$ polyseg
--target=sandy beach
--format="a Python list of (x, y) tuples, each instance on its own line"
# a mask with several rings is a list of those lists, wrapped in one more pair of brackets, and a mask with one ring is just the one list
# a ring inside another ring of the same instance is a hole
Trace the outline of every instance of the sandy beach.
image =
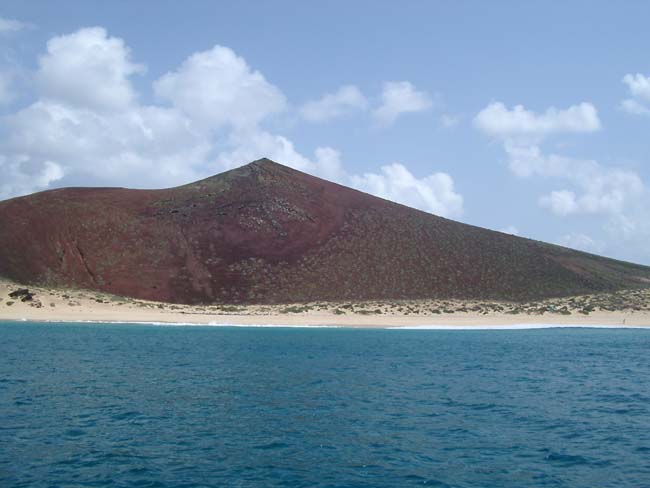
[[(498, 303), (447, 301), (414, 301), (347, 303), (328, 303), (238, 306), (230, 305), (193, 306), (151, 302), (109, 295), (92, 291), (52, 289), (25, 286), (35, 295), (29, 302), (10, 298), (8, 294), (24, 286), (3, 279), (0, 283), (0, 320), (19, 321), (90, 322), (161, 323), (175, 324), (300, 326), (324, 326), (370, 328), (448, 326), (468, 327), (537, 325), (650, 327), (650, 310), (642, 304), (648, 303), (645, 291), (635, 292), (638, 300), (629, 306), (619, 305), (622, 310), (567, 311), (566, 303), (575, 303), (575, 299), (551, 300), (536, 304), (535, 313), (530, 312), (530, 305)], [(539, 312), (540, 309), (563, 310), (563, 313)], [(597, 300), (598, 295), (586, 299)]]

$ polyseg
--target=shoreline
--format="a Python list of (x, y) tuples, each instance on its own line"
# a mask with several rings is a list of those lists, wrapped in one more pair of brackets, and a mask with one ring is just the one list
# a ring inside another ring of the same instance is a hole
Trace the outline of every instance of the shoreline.
[(106, 310), (95, 306), (76, 307), (68, 310), (34, 309), (22, 304), (9, 312), (5, 310), (0, 311), (0, 321), (64, 323), (102, 323), (183, 326), (246, 327), (282, 327), (416, 329), (471, 329), (486, 328), (497, 329), (571, 327), (650, 328), (650, 312), (596, 312), (587, 316), (541, 315), (518, 315), (498, 314), (482, 315), (471, 313), (459, 313), (451, 315), (419, 315), (415, 316), (397, 315), (336, 315), (329, 313), (303, 313), (295, 314), (261, 313), (255, 310), (248, 313), (237, 313), (219, 314), (204, 312), (168, 312), (150, 309), (146, 310), (132, 309)]
[[(650, 290), (641, 292), (634, 291), (634, 307), (620, 310), (594, 310), (584, 314), (578, 311), (567, 312), (565, 303), (575, 303), (576, 298), (556, 299), (535, 303), (536, 309), (566, 310), (564, 313), (526, 313), (526, 305), (503, 302), (451, 301), (433, 301), (429, 300), (385, 302), (292, 304), (239, 306), (231, 305), (197, 306), (162, 303), (113, 296), (88, 290), (54, 289), (26, 286), (0, 279), (0, 321), (23, 322), (48, 322), (138, 324), (180, 326), (283, 327), (406, 329), (436, 329), (440, 330), (479, 329), (503, 330), (561, 327), (625, 328), (650, 328)], [(27, 302), (9, 298), (8, 293), (22, 287), (27, 288), (34, 294), (34, 299)], [(602, 297), (596, 295), (590, 298), (578, 297), (582, 307), (590, 300), (596, 304)]]
[(477, 330), (532, 330), (555, 329), (593, 329), (650, 330), (650, 324), (627, 325), (619, 324), (575, 323), (556, 323), (552, 322), (544, 323), (525, 322), (508, 324), (486, 324), (477, 320), (474, 325), (462, 324), (424, 324), (414, 325), (364, 324), (319, 324), (297, 323), (291, 324), (279, 323), (275, 324), (253, 323), (180, 322), (141, 321), (123, 320), (67, 320), (22, 318), (18, 319), (6, 319), (0, 317), (0, 323), (25, 324), (46, 324), (50, 325), (63, 324), (114, 325), (128, 325), (160, 327), (240, 328), (249, 328), (332, 329), (398, 330), (456, 330), (460, 331)]

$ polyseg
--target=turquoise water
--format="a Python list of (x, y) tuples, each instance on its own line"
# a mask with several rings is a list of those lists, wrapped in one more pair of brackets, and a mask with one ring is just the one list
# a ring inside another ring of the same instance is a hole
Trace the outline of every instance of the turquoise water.
[(285, 329), (145, 326), (141, 325), (0, 323), (0, 487), (145, 486), (157, 487), (234, 486), (348, 487), (377, 486), (495, 487), (650, 487), (650, 330), (570, 329), (484, 331)]

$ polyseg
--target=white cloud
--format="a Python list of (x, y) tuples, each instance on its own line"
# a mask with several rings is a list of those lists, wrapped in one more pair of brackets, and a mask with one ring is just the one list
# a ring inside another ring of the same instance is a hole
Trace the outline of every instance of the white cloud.
[(648, 208), (650, 208), (650, 195), (647, 191), (643, 198), (630, 208), (624, 214), (616, 215), (606, 221), (604, 229), (609, 240), (611, 248), (625, 250), (625, 254), (620, 258), (627, 259), (631, 259), (647, 264), (650, 260), (650, 253), (648, 247), (648, 242), (650, 242), (650, 220), (648, 217)]
[(16, 32), (26, 29), (30, 25), (19, 21), (11, 19), (8, 19), (0, 17), (0, 35), (5, 34)]
[(627, 205), (642, 196), (645, 190), (643, 182), (636, 173), (597, 166), (592, 168), (590, 172), (572, 174), (570, 177), (576, 185), (582, 188), (583, 194), (578, 196), (572, 191), (565, 190), (553, 191), (548, 195), (541, 197), (540, 204), (550, 209), (555, 213), (561, 216), (580, 213), (617, 215), (623, 213)]
[(519, 177), (529, 177), (534, 175), (553, 176), (561, 176), (566, 170), (568, 166), (566, 158), (558, 158), (554, 156), (548, 157), (544, 156), (539, 146), (534, 144), (520, 143), (511, 140), (507, 140), (503, 143), (505, 152), (508, 156), (508, 162), (510, 170)]
[(39, 70), (36, 77), (43, 98), (56, 100), (80, 108), (95, 110), (124, 110), (135, 101), (135, 94), (128, 76), (144, 71), (144, 66), (131, 62), (129, 50), (121, 39), (107, 36), (105, 29), (98, 27), (82, 29), (72, 34), (52, 38), (47, 44), (47, 53), (39, 59)]
[(47, 53), (41, 57), (36, 75), (40, 97), (36, 102), (0, 119), (0, 126), (3, 136), (0, 146), (0, 170), (7, 175), (0, 191), (0, 199), (47, 188), (52, 182), (63, 180), (69, 184), (86, 184), (144, 186), (165, 186), (187, 181), (195, 177), (204, 176), (212, 148), (212, 142), (206, 134), (176, 109), (138, 104), (128, 77), (141, 71), (142, 67), (130, 61), (130, 52), (121, 39), (110, 38), (102, 28), (80, 29), (73, 34), (53, 38), (47, 45)]
[(632, 99), (626, 99), (621, 102), (621, 108), (625, 111), (632, 114), (637, 115), (650, 115), (650, 108), (649, 108), (636, 100)]
[(569, 181), (577, 190), (569, 189), (554, 190), (539, 199), (539, 204), (557, 215), (565, 216), (575, 214), (605, 214), (614, 215), (622, 213), (627, 205), (639, 198), (645, 191), (644, 185), (638, 174), (632, 171), (604, 166), (596, 161), (576, 159), (554, 154), (545, 154), (540, 145), (548, 137), (553, 134), (597, 131), (601, 127), (596, 110), (589, 102), (572, 106), (564, 110), (550, 108), (540, 115), (530, 111), (519, 105), (510, 111), (501, 102), (493, 102), (476, 115), (474, 122), (477, 128), (501, 141), (508, 158), (508, 164), (511, 171), (521, 178), (540, 177)]
[[(61, 166), (73, 184), (88, 181), (111, 185), (158, 186), (170, 185), (204, 175), (204, 168), (211, 149), (211, 143), (205, 135), (192, 129), (191, 123), (175, 110), (156, 107), (134, 106), (127, 111), (106, 113), (80, 109), (50, 100), (41, 100), (7, 118), (3, 122), (9, 135), (0, 148), (6, 155), (8, 161), (20, 161), (20, 167), (42, 167), (45, 161), (50, 160)], [(14, 193), (29, 192), (24, 186)]]
[(543, 137), (555, 133), (580, 132), (591, 132), (599, 130), (601, 126), (595, 107), (589, 103), (582, 103), (563, 110), (552, 107), (548, 108), (544, 113), (540, 114), (527, 110), (521, 105), (515, 105), (511, 111), (502, 102), (493, 102), (477, 114), (474, 120), (475, 126), (484, 133), (499, 138), (524, 137)]
[(16, 158), (9, 160), (4, 156), (0, 154), (0, 169), (4, 177), (0, 181), (0, 199), (9, 198), (13, 196), (45, 189), (52, 183), (59, 180), (63, 177), (63, 168), (56, 163), (46, 160), (37, 165), (29, 164), (31, 162), (26, 158)]
[(45, 188), (49, 186), (52, 182), (60, 180), (64, 176), (64, 172), (60, 165), (51, 161), (47, 160), (43, 163), (43, 167), (36, 181), (36, 185), (41, 188)]
[(354, 175), (349, 178), (352, 186), (358, 189), (389, 200), (395, 201), (445, 217), (459, 217), (463, 211), (463, 197), (455, 191), (453, 179), (446, 173), (438, 172), (422, 178), (416, 178), (404, 165), (397, 163), (381, 166), (381, 173), (365, 173), (361, 175)]
[(634, 75), (628, 74), (624, 76), (623, 81), (628, 87), (630, 94), (633, 97), (626, 99), (621, 102), (621, 108), (626, 112), (637, 115), (650, 115), (650, 78), (638, 73)]
[(579, 207), (576, 201), (576, 196), (574, 192), (566, 190), (562, 190), (558, 191), (553, 191), (548, 195), (540, 197), (540, 205), (551, 209), (555, 214), (562, 215), (568, 215), (572, 213), (576, 213)]
[(166, 74), (153, 84), (158, 97), (172, 102), (170, 106), (140, 104), (131, 83), (131, 77), (143, 71), (145, 67), (132, 61), (129, 49), (121, 39), (110, 37), (103, 28), (89, 28), (51, 39), (39, 63), (36, 101), (0, 119), (0, 198), (7, 198), (45, 189), (53, 185), (107, 185), (145, 187), (173, 186), (195, 180), (265, 156), (303, 171), (348, 185), (355, 183), (357, 187), (441, 215), (459, 215), (462, 210), (462, 197), (454, 190), (452, 178), (443, 172), (417, 179), (401, 163), (383, 167), (380, 174), (368, 173), (361, 176), (350, 174), (344, 169), (339, 152), (330, 147), (317, 147), (312, 157), (306, 157), (284, 136), (270, 133), (262, 127), (263, 121), (286, 107), (285, 95), (228, 48), (219, 46), (207, 51), (193, 54), (176, 70)]
[[(541, 115), (528, 111), (522, 107), (509, 110), (502, 103), (496, 102), (489, 105), (474, 118), (475, 127), (502, 142), (510, 170), (520, 178), (537, 179), (543, 178), (563, 182), (563, 188), (553, 190), (538, 198), (539, 205), (558, 216), (599, 215), (606, 217), (603, 221), (603, 229), (620, 249), (622, 238), (630, 250), (635, 245), (638, 249), (635, 255), (640, 259), (647, 259), (648, 253), (644, 243), (650, 235), (650, 227), (647, 223), (647, 211), (650, 195), (644, 182), (637, 172), (603, 164), (595, 160), (581, 159), (545, 152), (543, 145), (548, 137), (572, 133), (596, 131), (600, 126), (595, 108), (589, 104), (575, 105), (566, 110), (548, 109)], [(604, 244), (578, 232), (564, 236), (557, 242), (562, 245), (599, 253), (605, 250)]]
[(624, 75), (623, 82), (628, 85), (631, 95), (633, 96), (650, 102), (650, 77), (647, 77), (638, 73), (634, 75), (630, 74)]
[(266, 117), (285, 109), (286, 101), (280, 90), (268, 82), (261, 73), (250, 68), (244, 59), (236, 55), (230, 48), (216, 45), (212, 50), (192, 54), (177, 71), (168, 73), (155, 82), (154, 89), (157, 96), (170, 102), (192, 119), (214, 128), (230, 125), (239, 128), (253, 127)]
[(622, 212), (628, 204), (642, 195), (644, 191), (644, 185), (639, 175), (632, 171), (606, 167), (593, 160), (582, 160), (551, 154), (546, 156), (537, 145), (518, 144), (507, 140), (503, 145), (508, 156), (510, 169), (517, 175), (521, 177), (539, 176), (543, 177), (568, 180), (581, 190), (582, 194), (578, 195), (573, 191), (565, 190), (553, 191), (539, 199), (540, 205), (551, 210), (555, 214), (563, 216), (581, 213), (596, 213), (614, 214)]
[(346, 85), (339, 88), (335, 93), (327, 94), (317, 101), (309, 101), (300, 108), (300, 113), (305, 120), (312, 122), (322, 122), (343, 116), (352, 112), (366, 109), (368, 105), (367, 99), (355, 85)]
[(401, 115), (407, 113), (412, 113), (425, 111), (431, 108), (433, 104), (431, 97), (425, 92), (417, 90), (413, 84), (407, 81), (389, 82), (384, 83), (381, 99), (381, 104), (373, 113), (375, 120), (381, 125), (387, 126), (393, 123)]

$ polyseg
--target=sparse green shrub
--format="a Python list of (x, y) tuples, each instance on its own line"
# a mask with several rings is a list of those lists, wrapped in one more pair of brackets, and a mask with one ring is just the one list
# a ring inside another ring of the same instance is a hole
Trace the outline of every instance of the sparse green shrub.
[(224, 312), (239, 312), (243, 310), (241, 309), (243, 308), (232, 305), (223, 305), (219, 307), (220, 310)]
[(374, 311), (364, 310), (356, 310), (355, 313), (361, 315), (371, 315), (375, 313)]
[(308, 312), (312, 308), (308, 306), (290, 306), (280, 310), (280, 313), (299, 313)]

